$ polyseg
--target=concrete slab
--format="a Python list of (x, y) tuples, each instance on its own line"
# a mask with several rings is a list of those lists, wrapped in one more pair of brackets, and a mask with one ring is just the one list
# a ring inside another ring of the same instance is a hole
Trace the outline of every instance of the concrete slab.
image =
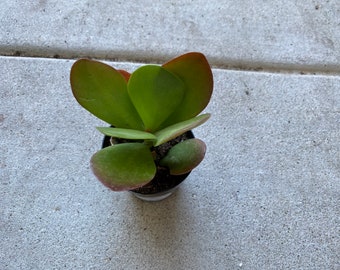
[(189, 0), (179, 1), (113, 1), (109, 0), (93, 1), (19, 1), (3, 0), (0, 9), (0, 54), (12, 55), (37, 56), (72, 58), (82, 56), (90, 56), (99, 58), (138, 61), (161, 61), (188, 51), (200, 51), (207, 55), (211, 63), (216, 66), (246, 69), (285, 69), (339, 72), (340, 62), (340, 8), (338, 0), (322, 1), (297, 1), (293, 0), (283, 1), (238, 1), (218, 0), (206, 1), (202, 0), (194, 1)]
[[(208, 148), (206, 159), (190, 176), (178, 192), (166, 200), (158, 203), (142, 202), (127, 193), (114, 193), (102, 186), (90, 172), (88, 161), (92, 153), (100, 147), (101, 136), (93, 127), (102, 124), (77, 105), (71, 94), (68, 79), (72, 61), (2, 57), (0, 63), (2, 70), (0, 77), (0, 147), (1, 151), (0, 168), (0, 269), (217, 269), (339, 269), (339, 211), (340, 169), (339, 147), (340, 101), (340, 77), (308, 76), (214, 70), (215, 92), (211, 103), (207, 109), (214, 117), (195, 131), (196, 136), (206, 141)], [(133, 70), (137, 65), (124, 63), (114, 63), (117, 67)]]

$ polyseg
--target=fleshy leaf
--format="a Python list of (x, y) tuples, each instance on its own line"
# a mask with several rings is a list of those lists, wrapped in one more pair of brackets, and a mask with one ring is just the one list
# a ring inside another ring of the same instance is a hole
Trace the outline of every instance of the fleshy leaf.
[(131, 75), (130, 73), (124, 70), (117, 70), (118, 72), (122, 74), (126, 81), (128, 81)]
[(213, 75), (209, 63), (203, 54), (195, 52), (191, 52), (178, 57), (164, 64), (163, 67), (167, 70), (178, 76), (185, 84), (186, 88), (185, 94), (181, 104), (177, 108), (175, 112), (167, 119), (163, 126), (163, 127), (182, 121), (189, 119), (199, 114), (206, 107), (210, 100), (213, 88)]
[(137, 130), (127, 129), (108, 127), (97, 127), (98, 130), (105, 135), (113, 137), (126, 139), (137, 140), (155, 140), (156, 136), (148, 132), (141, 131)]
[(79, 103), (81, 105), (90, 112), (99, 118), (112, 125), (122, 128), (129, 128), (143, 130), (143, 125), (141, 120), (131, 101), (127, 92), (127, 83), (125, 78), (122, 74), (112, 67), (101, 62), (85, 59), (80, 59), (73, 64), (70, 77), (73, 94)]
[(156, 131), (159, 127), (174, 111), (182, 101), (185, 89), (185, 86), (179, 78), (170, 72), (159, 66), (151, 65), (146, 65), (133, 72), (128, 82), (128, 92), (132, 101), (144, 124), (145, 130), (151, 132)]
[(101, 150), (94, 154), (91, 160), (91, 167), (94, 173), (101, 182), (106, 186), (115, 191), (128, 190), (136, 188), (144, 185), (151, 181), (156, 172), (156, 167), (151, 153), (149, 149), (146, 145), (139, 143), (123, 143), (101, 149)]
[(160, 165), (168, 167), (172, 175), (178, 175), (183, 174), (189, 172), (199, 164), (203, 160), (206, 150), (206, 146), (204, 142), (200, 140), (195, 138), (196, 139), (191, 139), (183, 141), (171, 148), (166, 156), (160, 161)]
[(157, 138), (155, 145), (156, 146), (160, 145), (170, 140), (175, 138), (180, 135), (204, 123), (210, 118), (210, 114), (203, 114), (201, 115), (193, 118), (167, 127), (155, 133), (155, 135)]

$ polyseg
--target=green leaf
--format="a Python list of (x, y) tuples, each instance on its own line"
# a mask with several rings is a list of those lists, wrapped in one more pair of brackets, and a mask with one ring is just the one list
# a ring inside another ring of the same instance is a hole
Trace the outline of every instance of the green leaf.
[(157, 138), (155, 145), (156, 146), (160, 145), (175, 138), (180, 135), (202, 124), (207, 121), (210, 117), (210, 114), (203, 114), (201, 115), (193, 118), (176, 124), (170, 126), (159, 131), (154, 134)]
[(199, 164), (203, 159), (205, 154), (206, 148), (205, 144), (202, 140), (196, 139), (192, 139), (186, 140), (176, 145), (170, 149), (167, 155), (160, 161), (160, 165), (168, 167), (172, 175), (178, 175), (183, 174), (189, 172)]
[(144, 124), (146, 131), (155, 132), (163, 122), (171, 115), (181, 102), (185, 91), (185, 86), (179, 78), (170, 72), (159, 66), (152, 65), (148, 65), (140, 68), (133, 72), (128, 82), (128, 92), (132, 101)]
[(122, 74), (110, 66), (100, 62), (84, 59), (80, 59), (73, 64), (70, 77), (71, 81), (71, 87), (74, 95), (80, 105), (99, 118), (108, 123), (117, 127), (143, 130), (143, 125), (141, 120), (131, 101), (127, 92), (127, 84), (126, 80)]
[(97, 127), (98, 130), (105, 135), (113, 137), (126, 139), (137, 140), (155, 140), (156, 136), (148, 132), (141, 131), (137, 130), (127, 129), (108, 127)]
[(213, 88), (213, 75), (209, 64), (204, 55), (200, 53), (192, 52), (193, 53), (188, 53), (178, 57), (164, 64), (163, 67), (167, 70), (178, 76), (185, 84), (186, 88), (185, 94), (181, 104), (177, 108), (175, 112), (169, 117), (163, 127), (182, 121), (189, 119), (197, 115), (206, 107), (210, 100)]
[(91, 160), (91, 167), (94, 173), (103, 184), (113, 190), (117, 191), (133, 189), (147, 184), (155, 176), (156, 168), (152, 155), (149, 149), (146, 145), (139, 143), (123, 143), (101, 149), (101, 150), (94, 154)]

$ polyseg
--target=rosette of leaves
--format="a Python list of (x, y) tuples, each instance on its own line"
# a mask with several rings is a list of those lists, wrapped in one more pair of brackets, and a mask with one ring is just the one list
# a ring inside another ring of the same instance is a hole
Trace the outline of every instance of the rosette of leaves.
[[(131, 74), (123, 70), (118, 70), (106, 64), (96, 61), (85, 59), (80, 59), (73, 64), (70, 77), (72, 91), (74, 96), (81, 106), (97, 117), (106, 122), (113, 127), (97, 127), (99, 131), (108, 136), (123, 139), (127, 142), (112, 145), (100, 150), (91, 157), (91, 167), (94, 173), (102, 183), (113, 190), (130, 190), (145, 185), (154, 178), (157, 169), (153, 149), (202, 124), (209, 118), (210, 114), (199, 115), (207, 105), (211, 97), (213, 86), (213, 79), (211, 69), (204, 55), (200, 53), (193, 52), (182, 55), (160, 66), (156, 65), (146, 65), (139, 68)], [(169, 150), (165, 157), (160, 160), (159, 165), (169, 168), (170, 174), (177, 175), (189, 172), (201, 162), (205, 154), (206, 147), (203, 141), (193, 138), (179, 143)]]

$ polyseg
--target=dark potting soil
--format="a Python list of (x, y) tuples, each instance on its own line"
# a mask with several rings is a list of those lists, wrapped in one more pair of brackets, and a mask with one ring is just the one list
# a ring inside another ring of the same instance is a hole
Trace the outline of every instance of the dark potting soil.
[[(159, 162), (168, 152), (173, 146), (185, 140), (189, 139), (194, 138), (192, 131), (189, 131), (159, 146), (155, 147), (151, 149), (156, 155), (155, 162), (157, 167), (157, 171), (155, 177), (147, 184), (139, 188), (130, 191), (142, 194), (153, 194), (166, 191), (171, 189), (175, 187), (185, 180), (185, 179), (190, 173), (190, 172), (180, 175), (171, 175), (168, 168), (160, 166)], [(103, 141), (102, 148), (108, 147), (112, 144), (128, 142), (130, 141), (116, 138), (112, 138), (108, 136), (105, 136)]]

